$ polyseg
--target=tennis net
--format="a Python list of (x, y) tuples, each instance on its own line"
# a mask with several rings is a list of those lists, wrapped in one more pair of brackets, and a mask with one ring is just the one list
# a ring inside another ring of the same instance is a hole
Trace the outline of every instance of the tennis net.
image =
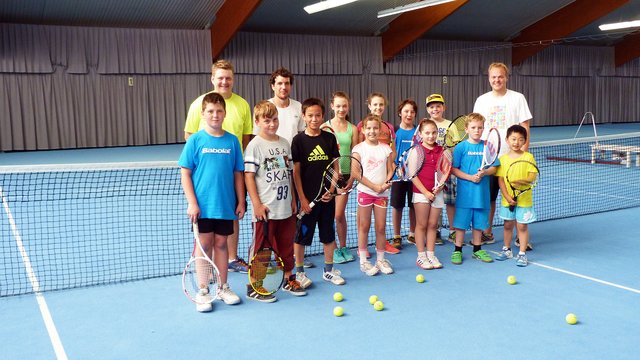
[[(180, 172), (176, 162), (132, 163), (49, 166), (0, 167), (0, 196), (3, 208), (0, 212), (0, 297), (175, 275), (180, 274), (191, 253), (193, 242), (186, 214), (186, 202), (180, 185)], [(541, 172), (541, 178), (534, 192), (534, 204), (540, 221), (640, 206), (640, 132), (624, 136), (598, 137), (597, 147), (594, 138), (532, 144), (531, 148)], [(251, 216), (246, 216), (240, 223), (239, 255), (246, 257), (251, 240)], [(355, 225), (356, 201), (352, 194), (347, 206), (348, 246), (355, 247), (357, 241)], [(315, 240), (313, 246), (307, 248), (308, 255), (322, 253), (321, 244)], [(388, 211), (387, 235), (391, 234), (391, 211)], [(494, 225), (501, 225), (501, 220), (496, 216)], [(403, 228), (408, 229), (406, 213)], [(372, 232), (368, 238), (373, 242), (374, 237)], [(248, 215), (252, 212), (249, 201)]]

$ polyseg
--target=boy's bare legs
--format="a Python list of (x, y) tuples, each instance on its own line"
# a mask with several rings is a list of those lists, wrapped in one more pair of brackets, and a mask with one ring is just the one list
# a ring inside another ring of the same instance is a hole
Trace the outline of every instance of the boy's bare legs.
[(201, 234), (201, 238), (204, 235), (209, 236), (208, 243), (213, 243), (213, 254), (212, 260), (218, 269), (220, 276), (221, 285), (227, 283), (228, 273), (228, 253), (227, 246), (228, 236), (215, 234), (216, 233), (206, 233), (208, 234)]
[(505, 220), (504, 223), (504, 239), (503, 243), (504, 245), (507, 249), (511, 248), (512, 237), (513, 235), (513, 231), (515, 224), (515, 220)]
[(520, 251), (521, 253), (525, 253), (527, 249), (529, 241), (528, 225), (526, 224), (521, 224), (519, 223), (515, 226), (517, 226), (517, 231), (520, 244)]

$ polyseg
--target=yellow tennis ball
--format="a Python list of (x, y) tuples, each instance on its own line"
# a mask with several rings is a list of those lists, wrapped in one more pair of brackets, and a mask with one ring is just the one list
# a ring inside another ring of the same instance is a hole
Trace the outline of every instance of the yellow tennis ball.
[(344, 310), (341, 306), (337, 306), (333, 308), (333, 313), (336, 317), (340, 317), (344, 315)]
[(340, 292), (335, 292), (333, 295), (333, 300), (337, 302), (339, 302), (343, 301), (344, 298), (342, 293)]
[(374, 309), (377, 311), (382, 311), (384, 309), (384, 305), (382, 301), (379, 300), (374, 303)]
[(515, 276), (513, 275), (509, 275), (511, 276), (508, 276), (507, 280), (508, 284), (513, 285), (517, 283), (517, 280)]
[(416, 281), (419, 283), (423, 283), (425, 280), (425, 278), (423, 274), (418, 274), (416, 277)]
[(565, 319), (567, 323), (571, 325), (575, 325), (578, 321), (576, 314), (570, 313), (566, 315)]
[(370, 305), (371, 303), (372, 305), (376, 303), (377, 300), (378, 302), (378, 296), (376, 295), (371, 295), (369, 298)]

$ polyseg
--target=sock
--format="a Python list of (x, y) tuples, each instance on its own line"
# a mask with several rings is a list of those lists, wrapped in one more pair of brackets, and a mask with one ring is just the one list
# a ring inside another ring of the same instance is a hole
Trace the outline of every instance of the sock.
[(511, 249), (511, 248), (504, 246), (502, 248), (503, 251), (510, 251)]
[(332, 271), (333, 267), (333, 263), (327, 263), (325, 262), (324, 268), (324, 272), (328, 272), (327, 273)]
[(360, 264), (367, 262), (367, 250), (360, 250), (359, 248), (358, 252), (360, 260)]
[(303, 263), (298, 264), (297, 262), (296, 265), (296, 272), (301, 273), (299, 272), (304, 272), (304, 268)]
[(426, 259), (424, 258), (426, 258), (426, 254), (423, 250), (423, 252), (418, 252), (418, 258)]
[(409, 232), (408, 235), (408, 237), (415, 237), (415, 236), (414, 232)]
[(473, 251), (474, 253), (480, 250), (481, 250), (481, 245), (473, 245)]
[(526, 255), (526, 253), (522, 251), (519, 251), (519, 255)]
[(379, 261), (383, 261), (385, 257), (385, 253), (384, 250), (376, 250), (376, 254), (377, 256), (376, 260)]
[(433, 258), (434, 256), (434, 251), (426, 251), (427, 258)]
[(456, 245), (454, 249), (454, 251), (457, 251), (462, 252), (462, 246), (458, 246)]

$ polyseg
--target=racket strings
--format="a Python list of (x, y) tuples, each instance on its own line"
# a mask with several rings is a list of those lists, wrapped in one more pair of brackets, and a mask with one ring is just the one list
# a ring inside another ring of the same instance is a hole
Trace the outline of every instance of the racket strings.
[(421, 148), (421, 146), (414, 146), (408, 150), (404, 157), (400, 161), (400, 165), (397, 169), (397, 177), (404, 179), (410, 179), (416, 176), (421, 169), (424, 163), (425, 157), (425, 152)]
[(443, 185), (449, 176), (451, 171), (452, 165), (452, 156), (450, 150), (445, 150), (440, 157), (436, 166), (436, 180), (439, 185)]

